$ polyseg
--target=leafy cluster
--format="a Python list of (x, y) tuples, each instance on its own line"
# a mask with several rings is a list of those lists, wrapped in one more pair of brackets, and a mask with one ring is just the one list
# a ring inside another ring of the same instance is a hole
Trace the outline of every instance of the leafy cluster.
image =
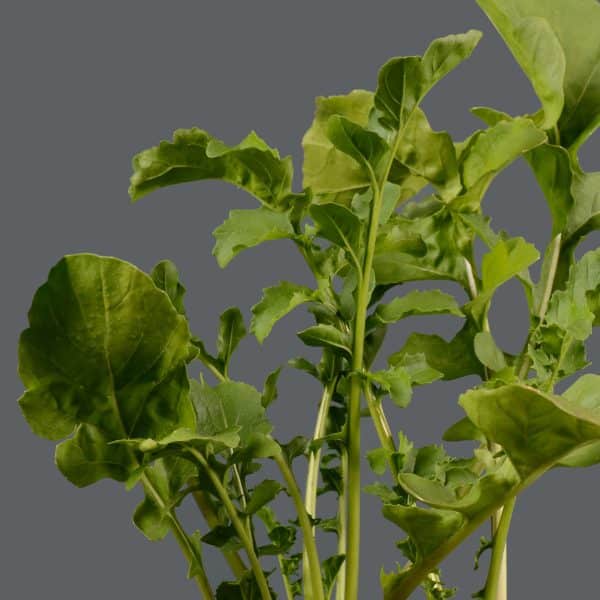
[[(65, 477), (79, 487), (107, 478), (143, 488), (146, 496), (134, 513), (134, 522), (151, 541), (174, 534), (204, 599), (274, 599), (272, 578), (277, 570), (287, 598), (355, 600), (358, 596), (361, 476), (360, 422), (367, 416), (377, 431), (380, 446), (366, 452), (371, 468), (382, 480), (362, 490), (381, 498), (383, 516), (405, 532), (398, 546), (406, 562), (380, 577), (385, 600), (403, 600), (421, 585), (430, 600), (453, 597), (438, 572), (441, 561), (492, 517), (494, 538), (481, 544), (493, 552), (486, 584), (477, 597), (497, 599), (500, 565), (516, 496), (554, 466), (584, 467), (600, 462), (600, 376), (587, 373), (576, 379), (559, 395), (555, 386), (587, 366), (585, 342), (600, 319), (600, 251), (596, 249), (577, 259), (577, 245), (600, 225), (600, 173), (583, 172), (577, 151), (600, 123), (600, 5), (594, 0), (478, 0), (529, 78), (542, 106), (534, 115), (513, 116), (487, 107), (472, 110), (487, 126), (457, 143), (447, 133), (433, 130), (420, 104), (437, 83), (470, 56), (482, 36), (476, 30), (435, 40), (421, 56), (393, 58), (381, 68), (375, 91), (355, 90), (346, 95), (318, 98), (314, 120), (304, 137), (303, 191), (292, 191), (292, 164), (253, 132), (233, 147), (197, 128), (185, 130), (134, 157), (130, 196), (135, 202), (158, 188), (206, 179), (221, 179), (247, 191), (260, 205), (232, 212), (215, 230), (214, 256), (223, 268), (243, 250), (271, 240), (291, 240), (315, 276), (312, 288), (284, 280), (266, 289), (253, 308), (249, 330), (262, 344), (280, 319), (302, 304), (313, 314), (314, 324), (297, 334), (305, 344), (322, 350), (318, 365), (299, 357), (288, 362), (319, 380), (322, 390), (312, 439), (275, 440), (266, 410), (276, 399), (281, 366), (269, 375), (262, 391), (230, 377), (228, 365), (247, 330), (240, 310), (232, 307), (221, 315), (214, 353), (190, 331), (184, 305), (185, 289), (172, 262), (163, 261), (148, 275), (125, 261), (88, 254), (69, 255), (59, 262), (36, 293), (19, 346), (19, 369), (26, 391), (18, 402), (34, 433), (56, 442), (56, 464)], [(480, 206), (492, 180), (520, 157), (528, 162), (547, 200), (554, 226), (537, 282), (528, 273), (541, 254), (525, 239), (494, 231)], [(415, 448), (404, 433), (392, 434), (385, 412), (408, 407), (415, 386), (477, 374), (482, 381), (458, 399), (466, 416), (447, 430), (444, 440), (473, 442), (472, 457), (450, 457), (441, 445)], [(490, 331), (488, 313), (497, 289), (514, 278), (520, 282), (531, 314), (522, 352), (515, 357), (499, 348)], [(389, 327), (412, 315), (448, 314), (463, 324), (452, 339), (414, 332), (379, 371), (373, 366)], [(214, 588), (203, 566), (202, 548), (207, 544), (221, 549), (233, 577)], [(402, 283), (433, 280), (455, 281), (468, 297), (466, 304), (437, 289), (402, 291)], [(178, 519), (177, 508), (189, 497), (203, 514), (205, 528), (188, 534)], [(338, 551), (328, 558), (318, 557), (316, 529), (337, 533)], [(283, 492), (296, 509), (297, 519), (282, 524), (270, 503)], [(338, 497), (338, 515), (324, 517), (318, 509), (318, 497), (328, 492)], [(308, 462), (303, 498), (292, 469), (295, 458)], [(274, 461), (281, 475), (280, 482), (262, 475), (264, 461)], [(473, 254), (476, 238), (487, 248), (479, 265)], [(215, 386), (190, 374), (199, 368), (216, 380)], [(279, 569), (267, 569), (274, 556)]]

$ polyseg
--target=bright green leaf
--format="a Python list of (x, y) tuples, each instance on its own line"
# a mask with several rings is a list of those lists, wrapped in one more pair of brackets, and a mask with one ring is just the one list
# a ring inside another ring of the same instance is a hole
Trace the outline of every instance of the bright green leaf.
[(506, 361), (503, 352), (498, 348), (492, 335), (489, 331), (483, 331), (477, 333), (474, 339), (474, 351), (481, 363), (493, 371), (500, 371), (506, 367)]
[(185, 309), (183, 301), (186, 291), (185, 287), (180, 283), (178, 271), (174, 263), (168, 260), (163, 260), (156, 265), (151, 272), (151, 276), (156, 286), (160, 289), (166, 292), (178, 313), (185, 315)]
[(238, 210), (230, 211), (228, 218), (214, 230), (213, 235), (216, 241), (213, 252), (220, 267), (224, 267), (241, 251), (258, 245), (266, 241), (288, 238), (292, 237), (294, 232), (288, 214), (281, 212), (276, 212), (264, 207), (256, 209)]
[(310, 327), (298, 333), (301, 340), (308, 346), (325, 347), (331, 348), (338, 351), (341, 351), (349, 355), (351, 354), (351, 342), (350, 335), (342, 332), (338, 329), (330, 325), (322, 324)]
[(179, 129), (174, 132), (172, 141), (162, 141), (159, 145), (143, 151), (133, 158), (133, 173), (129, 190), (132, 200), (138, 200), (156, 189), (180, 183), (210, 179), (219, 179), (233, 184), (249, 192), (266, 206), (275, 207), (285, 206), (289, 201), (293, 172), (291, 157), (281, 159), (277, 151), (270, 148), (253, 132), (237, 146), (229, 147), (206, 132), (197, 128), (187, 129)]
[(393, 323), (409, 316), (431, 314), (450, 314), (458, 316), (464, 316), (453, 296), (437, 290), (432, 290), (424, 291), (414, 290), (401, 297), (395, 298), (388, 304), (379, 304), (373, 316), (382, 323)]
[(252, 307), (252, 311), (253, 315), (251, 325), (251, 330), (261, 344), (270, 333), (275, 323), (298, 306), (304, 303), (312, 301), (316, 298), (316, 292), (304, 286), (288, 282), (281, 282), (275, 286), (264, 289), (261, 301)]

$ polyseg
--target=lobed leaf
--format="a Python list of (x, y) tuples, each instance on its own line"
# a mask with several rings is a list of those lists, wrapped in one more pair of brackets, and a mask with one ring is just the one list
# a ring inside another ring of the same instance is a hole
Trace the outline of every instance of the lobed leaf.
[(262, 343), (270, 333), (275, 323), (298, 306), (316, 299), (316, 292), (304, 286), (288, 282), (281, 282), (277, 285), (263, 289), (263, 297), (260, 302), (252, 307), (252, 311), (253, 315), (251, 323), (251, 330), (254, 334), (259, 342)]
[(186, 130), (180, 129), (174, 132), (172, 141), (162, 141), (159, 145), (140, 152), (132, 160), (133, 171), (129, 193), (133, 201), (137, 201), (156, 189), (180, 183), (210, 179), (217, 179), (229, 182), (249, 192), (264, 205), (273, 208), (285, 208), (289, 203), (293, 173), (291, 157), (281, 159), (277, 151), (270, 148), (256, 133), (252, 132), (236, 146), (229, 147), (203, 130), (194, 128)]

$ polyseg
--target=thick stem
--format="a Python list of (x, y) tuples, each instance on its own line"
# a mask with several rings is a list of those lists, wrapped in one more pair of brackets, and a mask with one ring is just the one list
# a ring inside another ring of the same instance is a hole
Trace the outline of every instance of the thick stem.
[(290, 468), (282, 454), (277, 454), (274, 458), (283, 476), (286, 483), (287, 489), (295, 505), (299, 521), (303, 534), (310, 569), (312, 590), (315, 600), (325, 600), (321, 576), (321, 566), (311, 523), (294, 476)]
[(214, 600), (214, 595), (202, 563), (202, 559), (190, 541), (182, 526), (173, 510), (168, 508), (164, 502), (158, 491), (149, 478), (144, 474), (141, 479), (143, 485), (148, 494), (150, 495), (157, 506), (168, 515), (171, 530), (184, 555), (190, 564), (194, 562), (196, 567), (194, 578), (202, 595), (205, 600)]
[(246, 552), (255, 578), (263, 600), (272, 600), (272, 598), (267, 581), (255, 551), (253, 542), (244, 524), (240, 518), (237, 511), (217, 473), (212, 469), (203, 455), (194, 448), (189, 447), (189, 451), (207, 473), (227, 513)]
[[(321, 453), (320, 449), (311, 452), (308, 461), (308, 466), (306, 479), (305, 500), (305, 504), (306, 510), (311, 517), (316, 518), (317, 493)], [(323, 390), (313, 436), (313, 439), (323, 438), (326, 432), (327, 419), (335, 382), (330, 382)], [(311, 575), (306, 544), (306, 539), (303, 542), (303, 580), (304, 596), (305, 600), (310, 600), (314, 597), (312, 592)], [(315, 528), (311, 527), (313, 538), (315, 533)]]
[(501, 518), (498, 524), (494, 537), (491, 561), (485, 588), (485, 600), (505, 600), (507, 596), (506, 557), (506, 544), (512, 516), (515, 504), (515, 498), (513, 498), (504, 505)]
[[(347, 546), (346, 523), (347, 514), (346, 505), (346, 493), (342, 486), (342, 492), (339, 497), (338, 502), (338, 554), (347, 555)], [(342, 567), (338, 573), (336, 581), (336, 600), (344, 600), (346, 590), (345, 571)], [(348, 458), (346, 449), (342, 449), (340, 454), (342, 482), (347, 481), (348, 463)]]
[[(218, 516), (214, 506), (209, 496), (204, 491), (195, 491), (193, 494), (194, 499), (207, 524), (211, 529), (222, 524)], [(235, 577), (240, 578), (246, 573), (247, 567), (237, 552), (223, 552), (223, 555)]]

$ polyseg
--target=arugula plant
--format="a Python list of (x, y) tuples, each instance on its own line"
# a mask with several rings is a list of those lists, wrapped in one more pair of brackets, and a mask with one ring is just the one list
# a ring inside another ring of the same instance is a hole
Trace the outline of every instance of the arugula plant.
[[(552, 467), (584, 467), (600, 462), (600, 376), (587, 373), (560, 384), (586, 367), (585, 342), (600, 319), (600, 250), (578, 256), (577, 244), (600, 226), (600, 173), (585, 173), (578, 163), (578, 150), (600, 123), (600, 9), (597, 0), (478, 0), (532, 83), (542, 105), (534, 115), (513, 116), (487, 107), (472, 110), (486, 125), (461, 142), (432, 129), (421, 106), (424, 96), (472, 54), (481, 36), (476, 30), (435, 40), (422, 55), (390, 59), (380, 70), (375, 91), (355, 90), (346, 95), (318, 98), (314, 121), (304, 137), (304, 190), (292, 191), (292, 164), (253, 132), (233, 147), (197, 128), (185, 130), (134, 157), (130, 196), (136, 202), (156, 189), (180, 183), (219, 178), (246, 190), (259, 204), (232, 213), (215, 231), (214, 256), (223, 268), (242, 251), (267, 241), (286, 239), (295, 244), (315, 278), (312, 288), (285, 281), (267, 288), (252, 309), (251, 333), (263, 344), (277, 321), (302, 304), (313, 314), (315, 324), (297, 334), (306, 345), (321, 349), (319, 363), (296, 357), (288, 362), (323, 385), (312, 439), (276, 440), (266, 413), (276, 398), (281, 366), (269, 374), (262, 391), (230, 377), (229, 366), (237, 346), (247, 332), (240, 310), (232, 307), (221, 315), (214, 352), (190, 331), (185, 310), (185, 289), (172, 262), (161, 261), (149, 275), (121, 260), (89, 254), (68, 255), (57, 263), (36, 293), (19, 346), (20, 375), (27, 390), (18, 402), (34, 433), (56, 442), (56, 464), (65, 477), (80, 488), (109, 477), (131, 488), (139, 484), (146, 495), (132, 518), (148, 540), (159, 540), (171, 533), (179, 544), (203, 599), (274, 599), (271, 581), (279, 576), (286, 598), (354, 600), (358, 599), (361, 501), (361, 427), (373, 424), (381, 445), (365, 450), (371, 467), (382, 480), (362, 490), (381, 497), (383, 516), (405, 532), (397, 547), (405, 559), (395, 572), (380, 575), (385, 600), (405, 600), (420, 586), (431, 600), (450, 598), (456, 593), (443, 584), (438, 564), (491, 518), (492, 534), (479, 551), (492, 551), (485, 587), (474, 596), (491, 600), (506, 599), (506, 541), (517, 496)], [(521, 156), (528, 162), (546, 197), (554, 224), (537, 282), (527, 271), (541, 257), (537, 249), (523, 238), (494, 230), (480, 206), (492, 179)], [(448, 428), (444, 440), (472, 442), (472, 454), (453, 458), (442, 446), (414, 447), (405, 432), (392, 433), (385, 413), (407, 407), (415, 386), (477, 374), (482, 381), (458, 399), (466, 417)], [(499, 348), (489, 328), (488, 311), (498, 288), (515, 277), (521, 283), (531, 317), (522, 352), (515, 357)], [(449, 314), (463, 323), (453, 340), (414, 332), (379, 371), (372, 367), (388, 329), (401, 319), (414, 315)], [(232, 573), (231, 581), (211, 582), (202, 563), (205, 544), (219, 548)], [(470, 297), (465, 305), (438, 289), (403, 293), (402, 283), (431, 280), (455, 281)], [(203, 517), (196, 532), (184, 531), (176, 510), (186, 500), (194, 501)], [(282, 493), (288, 496), (298, 518), (283, 524), (270, 504)], [(317, 547), (317, 529), (337, 534), (337, 553), (325, 558)], [(318, 502), (322, 494), (336, 494), (338, 515), (323, 515)], [(301, 486), (294, 475), (294, 461), (307, 460), (306, 482)], [(279, 468), (279, 481), (265, 477), (262, 468), (270, 460)], [(487, 246), (480, 265), (473, 254), (476, 237)]]

